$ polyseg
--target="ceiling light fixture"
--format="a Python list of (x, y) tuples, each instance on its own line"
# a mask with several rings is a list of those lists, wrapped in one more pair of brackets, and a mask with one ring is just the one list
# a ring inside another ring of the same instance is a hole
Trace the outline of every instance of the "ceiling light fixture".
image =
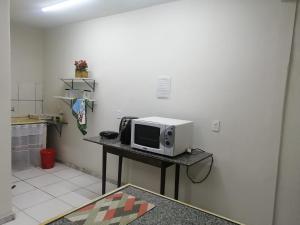
[(68, 1), (64, 1), (50, 6), (48, 6), (41, 9), (44, 12), (58, 11), (63, 10), (67, 8), (69, 8), (79, 4), (87, 0), (66, 0)]

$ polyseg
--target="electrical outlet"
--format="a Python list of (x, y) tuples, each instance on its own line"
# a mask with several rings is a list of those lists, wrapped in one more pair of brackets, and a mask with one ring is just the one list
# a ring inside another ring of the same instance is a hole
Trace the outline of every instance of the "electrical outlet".
[(213, 132), (220, 132), (221, 126), (221, 121), (217, 120), (214, 120), (212, 123), (212, 124), (211, 128)]

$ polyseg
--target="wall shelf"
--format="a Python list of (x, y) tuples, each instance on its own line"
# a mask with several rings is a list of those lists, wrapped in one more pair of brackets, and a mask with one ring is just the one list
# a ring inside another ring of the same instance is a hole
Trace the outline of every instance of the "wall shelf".
[[(82, 99), (86, 100), (85, 105), (86, 107), (91, 109), (92, 113), (94, 111), (96, 99), (93, 99), (96, 85), (95, 79), (89, 78), (62, 78), (60, 79), (69, 89), (64, 89), (69, 91), (66, 94), (65, 92), (66, 96), (53, 96), (53, 97), (62, 101), (68, 105), (71, 109), (73, 111), (72, 107), (76, 100), (77, 99)], [(52, 123), (54, 124), (50, 124), (55, 127), (56, 131), (61, 135), (62, 128), (63, 124)], [(86, 96), (84, 92), (91, 92), (90, 95)], [(75, 92), (80, 91), (82, 92), (79, 94)], [(71, 97), (66, 97), (69, 96)]]
[(89, 78), (61, 78), (60, 80), (64, 82), (69, 88), (74, 89), (74, 84), (77, 83), (85, 83), (91, 90), (92, 91), (93, 91), (94, 93), (96, 84), (95, 79)]
[[(61, 96), (54, 96), (54, 98), (59, 99), (63, 101), (71, 107), (72, 107), (74, 99), (75, 101), (76, 99), (76, 98)], [(87, 107), (91, 109), (93, 113), (94, 109), (95, 103), (96, 100), (94, 99), (82, 98), (86, 100), (87, 100), (88, 104), (87, 102)]]

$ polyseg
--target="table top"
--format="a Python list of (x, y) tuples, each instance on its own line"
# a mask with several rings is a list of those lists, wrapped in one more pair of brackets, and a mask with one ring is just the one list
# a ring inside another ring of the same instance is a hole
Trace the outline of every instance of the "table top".
[(51, 120), (47, 120), (35, 118), (27, 117), (29, 116), (25, 116), (23, 117), (11, 117), (11, 125), (23, 125), (38, 124), (42, 124), (55, 125), (68, 124), (65, 122), (59, 122)]
[[(112, 194), (119, 191), (135, 196), (135, 197), (153, 204), (156, 206), (145, 214), (137, 219), (130, 223), (130, 225), (198, 225), (202, 224), (209, 225), (243, 225), (240, 223), (226, 218), (201, 209), (169, 198), (136, 186), (129, 184), (124, 186), (93, 201), (94, 202), (98, 201), (103, 198)], [(65, 214), (57, 218), (52, 220), (52, 221), (44, 224), (48, 225), (70, 225), (64, 218)]]
[(165, 162), (182, 165), (187, 166), (191, 166), (212, 156), (212, 154), (204, 151), (200, 151), (196, 150), (191, 153), (183, 153), (177, 156), (173, 157), (166, 156), (153, 153), (132, 148), (131, 147), (130, 145), (126, 145), (119, 143), (121, 142), (117, 139), (106, 139), (99, 136), (94, 137), (84, 138), (84, 140), (90, 142), (105, 146), (112, 147), (120, 150), (121, 151), (127, 151), (135, 154), (144, 156)]

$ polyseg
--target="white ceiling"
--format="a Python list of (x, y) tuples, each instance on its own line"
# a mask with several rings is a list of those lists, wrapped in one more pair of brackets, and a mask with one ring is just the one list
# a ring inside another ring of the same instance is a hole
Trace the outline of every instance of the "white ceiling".
[(175, 0), (85, 0), (85, 2), (79, 5), (73, 7), (66, 10), (55, 12), (49, 12), (45, 13), (41, 11), (41, 8), (63, 1), (64, 0), (11, 0), (11, 18), (13, 22), (17, 22), (33, 26), (45, 28), (57, 26), (61, 25), (90, 19), (94, 18), (107, 16), (124, 12), (138, 9), (147, 7), (158, 4), (169, 2)]

